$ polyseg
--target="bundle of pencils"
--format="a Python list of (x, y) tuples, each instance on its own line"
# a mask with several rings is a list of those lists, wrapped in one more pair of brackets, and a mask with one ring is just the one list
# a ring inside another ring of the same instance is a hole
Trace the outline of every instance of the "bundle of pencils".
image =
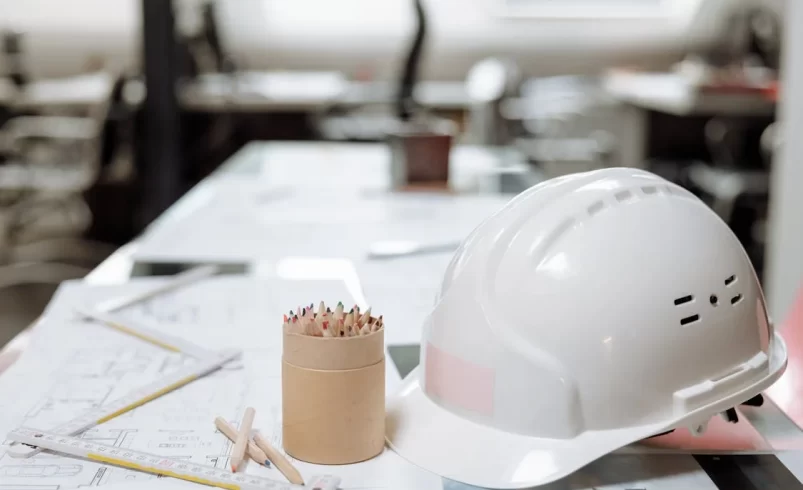
[(297, 308), (295, 313), (291, 311), (283, 316), (283, 327), (290, 332), (304, 335), (324, 337), (351, 337), (370, 334), (383, 328), (383, 317), (372, 317), (370, 307), (363, 313), (357, 304), (347, 312), (340, 301), (333, 311), (321, 301), (316, 312), (312, 302), (309, 307)]
[(222, 417), (217, 417), (214, 422), (218, 430), (234, 444), (230, 458), (232, 473), (238, 473), (244, 470), (243, 462), (247, 457), (259, 464), (268, 467), (273, 465), (293, 484), (303, 485), (304, 481), (298, 470), (292, 465), (288, 459), (272, 446), (269, 441), (256, 430), (252, 435), (252, 427), (255, 416), (255, 410), (251, 407), (247, 407), (238, 429)]

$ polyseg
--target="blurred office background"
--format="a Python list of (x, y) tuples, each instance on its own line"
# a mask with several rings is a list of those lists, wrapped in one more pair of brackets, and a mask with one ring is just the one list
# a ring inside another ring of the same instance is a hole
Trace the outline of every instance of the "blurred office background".
[[(396, 96), (405, 77), (412, 86), (417, 112), (457, 127), (455, 143), (492, 150), (495, 156), (526, 161), (528, 179), (508, 181), (499, 192), (516, 193), (536, 181), (568, 173), (613, 166), (643, 167), (685, 186), (703, 198), (733, 228), (762, 276), (772, 262), (770, 215), (773, 174), (786, 131), (777, 120), (776, 107), (786, 96), (777, 83), (784, 77), (785, 15), (789, 6), (779, 0), (424, 0), (417, 11), (413, 0), (71, 0), (0, 0), (0, 345), (35, 318), (61, 280), (83, 276), (117, 248), (130, 241), (182, 195), (251, 141), (382, 142), (399, 117)], [(790, 278), (773, 279), (787, 289)]]

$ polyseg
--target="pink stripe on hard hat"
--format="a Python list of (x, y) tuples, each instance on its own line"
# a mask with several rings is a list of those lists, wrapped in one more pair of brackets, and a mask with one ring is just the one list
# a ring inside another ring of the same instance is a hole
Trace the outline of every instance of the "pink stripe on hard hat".
[(425, 390), (428, 395), (441, 401), (445, 404), (456, 408), (460, 408), (489, 416), (493, 414), (494, 404), (494, 390), (495, 378), (493, 369), (475, 364), (448, 353), (428, 343), (426, 347), (425, 378)]

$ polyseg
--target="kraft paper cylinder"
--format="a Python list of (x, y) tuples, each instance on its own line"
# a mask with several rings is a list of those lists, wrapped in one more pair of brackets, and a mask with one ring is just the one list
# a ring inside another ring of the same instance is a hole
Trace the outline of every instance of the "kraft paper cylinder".
[(285, 333), (282, 372), (283, 445), (286, 452), (294, 458), (314, 464), (349, 464), (367, 460), (380, 454), (384, 450), (385, 416), (385, 380), (384, 331), (380, 330), (369, 335), (343, 338), (316, 337)]

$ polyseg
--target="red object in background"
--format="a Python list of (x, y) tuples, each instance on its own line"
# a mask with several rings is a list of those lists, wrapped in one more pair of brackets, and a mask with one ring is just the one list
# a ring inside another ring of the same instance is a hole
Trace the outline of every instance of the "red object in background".
[(766, 390), (766, 394), (778, 408), (782, 411), (799, 427), (803, 430), (803, 377), (803, 287), (801, 287), (791, 310), (780, 329), (780, 333), (786, 343), (788, 356), (788, 364), (785, 372), (778, 381)]
[[(641, 441), (639, 445), (646, 448), (674, 451), (692, 452), (696, 451), (713, 453), (754, 452), (773, 450), (803, 450), (803, 435), (797, 433), (782, 437), (775, 437), (767, 442), (743, 414), (739, 413), (739, 423), (728, 423), (717, 417), (711, 420), (707, 429), (701, 436), (695, 436), (685, 429), (679, 429), (669, 434)], [(790, 420), (803, 430), (803, 288), (802, 286), (790, 312), (779, 330), (786, 343), (788, 352), (788, 366), (783, 376), (764, 393)]]
[(765, 95), (771, 100), (777, 102), (779, 97), (779, 91), (780, 87), (778, 82), (772, 82), (769, 87), (764, 90)]

